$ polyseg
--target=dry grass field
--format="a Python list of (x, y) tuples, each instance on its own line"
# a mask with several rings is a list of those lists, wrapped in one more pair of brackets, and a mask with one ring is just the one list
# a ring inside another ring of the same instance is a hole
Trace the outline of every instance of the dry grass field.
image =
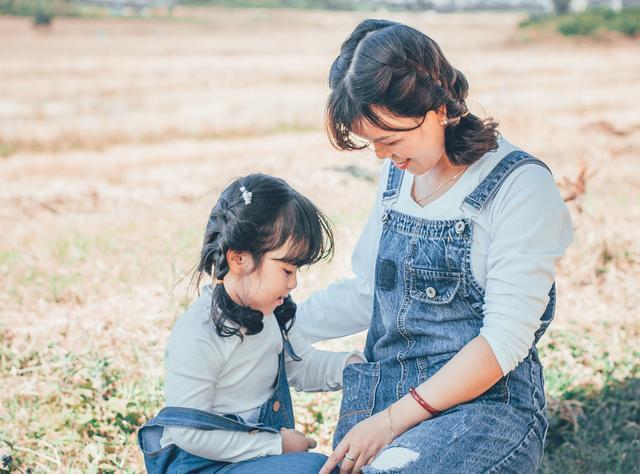
[[(184, 276), (195, 264), (207, 215), (219, 191), (233, 178), (256, 170), (282, 176), (317, 202), (336, 223), (338, 248), (335, 260), (304, 272), (296, 296), (298, 300), (349, 272), (350, 253), (371, 206), (379, 165), (370, 152), (340, 153), (329, 147), (322, 123), (328, 69), (344, 37), (360, 19), (374, 14), (215, 9), (178, 11), (168, 20), (56, 19), (50, 31), (36, 31), (27, 19), (0, 16), (0, 453), (12, 455), (15, 466), (37, 472), (140, 472), (144, 469), (135, 441), (136, 428), (162, 405), (162, 359), (168, 332), (187, 302)], [(571, 204), (576, 240), (558, 269), (559, 300), (555, 322), (542, 343), (551, 418), (546, 472), (638, 472), (640, 445), (639, 390), (640, 224), (640, 53), (638, 40), (571, 40), (518, 32), (519, 14), (418, 14), (385, 15), (416, 26), (439, 41), (452, 63), (465, 72), (471, 85), (470, 107), (499, 121), (506, 138), (549, 163)], [(320, 438), (319, 450), (327, 453), (340, 395), (295, 395), (300, 427)], [(323, 344), (340, 349), (362, 346), (362, 336)]]

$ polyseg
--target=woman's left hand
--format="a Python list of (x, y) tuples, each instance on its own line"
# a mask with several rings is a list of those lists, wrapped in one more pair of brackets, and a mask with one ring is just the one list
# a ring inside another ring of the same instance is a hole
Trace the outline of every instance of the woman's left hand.
[(338, 445), (318, 474), (330, 474), (335, 467), (341, 462), (340, 473), (359, 473), (363, 467), (371, 462), (381, 449), (392, 441), (392, 436), (387, 423), (386, 414), (385, 410), (364, 420), (356, 425), (349, 431)]

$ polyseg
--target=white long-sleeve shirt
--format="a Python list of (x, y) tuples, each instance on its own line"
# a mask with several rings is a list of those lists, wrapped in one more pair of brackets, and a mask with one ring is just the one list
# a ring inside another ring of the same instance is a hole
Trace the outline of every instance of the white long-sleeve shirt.
[[(555, 277), (555, 265), (573, 239), (570, 214), (550, 173), (539, 165), (523, 165), (508, 176), (496, 195), (473, 220), (474, 229), (471, 253), (472, 273), (479, 284), (485, 288), (484, 319), (480, 334), (488, 341), (505, 375), (526, 357), (534, 341), (534, 335), (549, 299), (548, 294)], [(310, 341), (324, 340), (356, 333), (368, 328), (372, 313), (375, 264), (382, 230), (382, 193), (386, 184), (390, 164), (386, 159), (377, 193), (377, 199), (352, 256), (352, 268), (356, 278), (341, 280), (316, 293), (298, 306), (297, 321), (299, 328)], [(394, 206), (397, 211), (425, 219), (440, 220), (471, 217), (469, 211), (460, 210), (464, 198), (474, 190), (504, 156), (517, 149), (501, 137), (498, 150), (488, 153), (470, 166), (458, 181), (442, 196), (422, 208), (411, 197), (413, 175), (405, 173), (397, 201)]]
[[(226, 337), (219, 336), (210, 318), (212, 290), (208, 284), (200, 296), (177, 321), (172, 330), (165, 356), (165, 385), (166, 405), (199, 409), (214, 413), (240, 415), (248, 421), (257, 421), (259, 407), (270, 398), (278, 369), (279, 355), (283, 347), (279, 326), (273, 313), (264, 317), (264, 329), (256, 335), (245, 336), (242, 342), (238, 336)], [(174, 443), (182, 449), (198, 456), (219, 461), (237, 462), (267, 455), (281, 454), (282, 440), (279, 434), (261, 432), (252, 434), (222, 430), (201, 430), (189, 428), (166, 427), (160, 443), (162, 447)], [(328, 391), (342, 389), (342, 372), (347, 359), (356, 352), (333, 352), (316, 350), (299, 333), (295, 323), (288, 336), (295, 352), (303, 360), (298, 362), (284, 358), (289, 384), (299, 391)]]

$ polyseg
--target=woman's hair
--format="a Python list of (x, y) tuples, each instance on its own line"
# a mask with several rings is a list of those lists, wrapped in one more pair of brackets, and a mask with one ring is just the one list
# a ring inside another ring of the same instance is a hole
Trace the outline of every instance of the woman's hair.
[[(227, 251), (247, 252), (252, 258), (256, 272), (265, 254), (289, 244), (288, 253), (280, 260), (296, 266), (306, 266), (331, 257), (334, 250), (333, 233), (329, 221), (312, 202), (289, 186), (284, 180), (262, 174), (252, 174), (236, 180), (225, 189), (211, 211), (206, 227), (200, 259), (196, 269), (198, 286), (203, 272), (221, 281), (229, 270)], [(219, 335), (225, 337), (236, 335), (243, 338), (240, 328), (244, 328), (247, 335), (258, 334), (263, 328), (263, 314), (259, 311), (236, 303), (230, 298), (223, 285), (214, 283), (211, 310), (211, 316)], [(288, 297), (274, 312), (280, 326), (288, 331), (295, 320), (296, 304)]]
[[(351, 130), (363, 119), (382, 129), (392, 131), (408, 131), (420, 127), (427, 112), (445, 106), (449, 123), (445, 130), (445, 149), (450, 162), (455, 165), (471, 164), (487, 152), (497, 149), (497, 123), (490, 118), (483, 120), (469, 112), (465, 101), (468, 94), (468, 83), (464, 75), (448, 62), (436, 42), (424, 34), (408, 26), (390, 21), (368, 19), (360, 23), (342, 45), (340, 53), (331, 68), (329, 82), (331, 90), (326, 109), (326, 123), (332, 144), (338, 149), (347, 150), (363, 149), (368, 145), (355, 141)], [(393, 128), (382, 119), (381, 112), (395, 116), (417, 118), (422, 121), (414, 128)]]

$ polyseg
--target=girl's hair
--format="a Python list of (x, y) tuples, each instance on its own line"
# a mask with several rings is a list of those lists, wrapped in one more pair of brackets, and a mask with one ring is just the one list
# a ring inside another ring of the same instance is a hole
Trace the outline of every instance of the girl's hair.
[[(228, 249), (248, 253), (252, 257), (255, 270), (257, 270), (265, 254), (289, 244), (288, 252), (281, 260), (296, 266), (306, 266), (331, 257), (334, 250), (333, 233), (329, 221), (313, 203), (288, 185), (284, 180), (262, 174), (253, 174), (236, 180), (225, 189), (211, 211), (206, 227), (200, 259), (196, 269), (198, 287), (203, 272), (217, 279), (223, 279), (230, 269), (226, 258)], [(259, 311), (236, 303), (230, 298), (223, 285), (214, 283), (211, 310), (211, 316), (219, 335), (225, 337), (237, 335), (242, 339), (243, 335), (240, 329), (244, 328), (247, 335), (258, 334), (263, 328), (263, 314)], [(281, 327), (288, 331), (295, 320), (296, 304), (288, 297), (274, 312)]]
[[(468, 112), (465, 101), (468, 94), (468, 83), (464, 75), (448, 62), (436, 42), (424, 34), (408, 26), (390, 21), (368, 19), (360, 23), (342, 45), (340, 53), (331, 68), (329, 82), (331, 90), (326, 109), (326, 123), (331, 142), (337, 149), (348, 150), (362, 149), (368, 146), (355, 140), (352, 134), (353, 128), (362, 118), (382, 129), (392, 131), (409, 131), (421, 126), (427, 112), (445, 106), (450, 124), (445, 130), (445, 149), (450, 162), (455, 165), (471, 164), (487, 152), (497, 149), (497, 123), (490, 118), (483, 120)], [(420, 118), (421, 122), (415, 128), (394, 128), (384, 121), (380, 114), (385, 112), (400, 117)]]

